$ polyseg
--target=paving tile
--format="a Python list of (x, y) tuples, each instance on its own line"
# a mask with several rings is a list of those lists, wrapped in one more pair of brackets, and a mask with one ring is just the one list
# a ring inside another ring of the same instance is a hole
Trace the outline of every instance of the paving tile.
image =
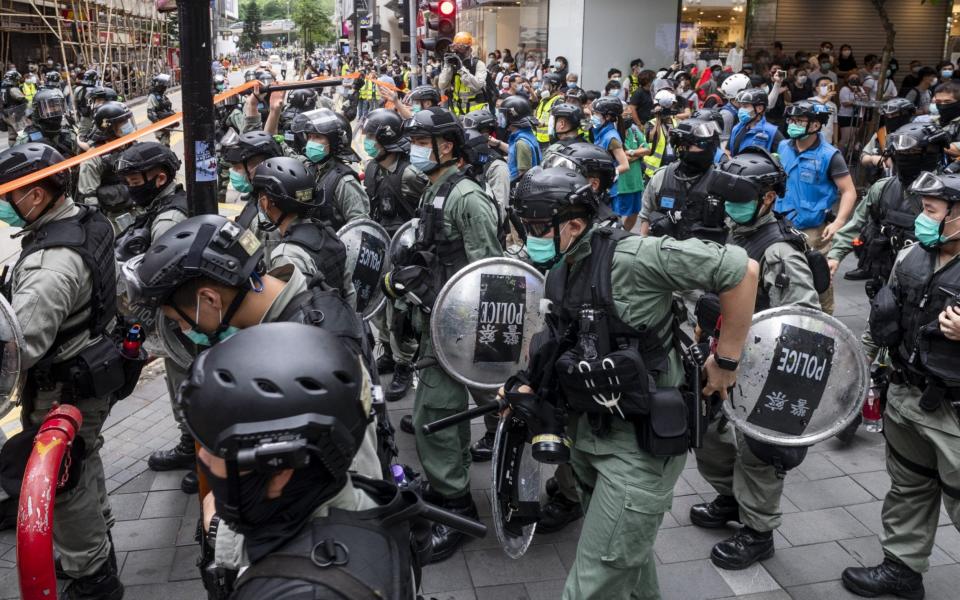
[(207, 597), (201, 581), (197, 580), (181, 581), (161, 584), (129, 586), (125, 592), (125, 598), (140, 600), (187, 600), (202, 599)]
[(151, 519), (161, 517), (182, 517), (185, 513), (187, 501), (192, 498), (179, 490), (174, 491), (159, 491), (149, 492), (141, 515), (141, 519)]
[(726, 529), (712, 530), (704, 529), (694, 526), (687, 526), (670, 529), (659, 530), (654, 549), (662, 562), (666, 564), (708, 558), (712, 548), (716, 543), (732, 535), (732, 531)]
[(787, 483), (784, 487), (784, 495), (790, 499), (800, 510), (816, 510), (866, 502), (870, 501), (874, 498), (851, 478), (845, 476), (800, 483)]
[(508, 585), (485, 587), (478, 587), (475, 591), (477, 600), (530, 600), (526, 588), (523, 584), (512, 584)]
[(148, 470), (135, 476), (131, 479), (123, 481), (121, 486), (116, 493), (143, 492), (151, 491), (149, 490), (157, 473)]
[(692, 486), (682, 477), (677, 479), (677, 481), (674, 487), (674, 497), (676, 498), (681, 496), (685, 496), (695, 494), (696, 492)]
[(796, 586), (838, 579), (843, 568), (850, 566), (861, 566), (856, 559), (836, 542), (830, 542), (780, 550), (762, 564), (777, 582), (784, 587)]
[(557, 579), (525, 584), (527, 594), (530, 600), (554, 600), (561, 598), (563, 589), (565, 584), (565, 578)]
[(953, 525), (947, 525), (938, 528), (935, 540), (935, 544), (944, 551), (956, 561), (960, 561), (960, 534)]
[(134, 492), (136, 493), (118, 494), (114, 494), (110, 496), (109, 501), (112, 513), (117, 521), (134, 520), (139, 518), (148, 494), (144, 492)]
[(818, 543), (832, 540), (868, 536), (870, 531), (842, 507), (784, 515), (779, 531), (793, 546)]
[(696, 598), (711, 598), (727, 596), (733, 593), (708, 559), (663, 565), (656, 568), (662, 600), (690, 600)]
[(157, 549), (132, 551), (128, 552), (120, 577), (124, 585), (155, 584), (166, 583), (174, 557), (175, 549), (171, 547)]
[(150, 487), (150, 491), (164, 491), (175, 490), (180, 491), (180, 484), (182, 479), (188, 470), (177, 470), (161, 472), (157, 472), (154, 477)]
[(829, 451), (824, 453), (829, 460), (846, 474), (860, 473), (881, 470), (885, 468), (885, 459), (884, 452), (877, 447), (857, 445), (836, 451)]
[(183, 517), (180, 521), (176, 539), (176, 546), (182, 546), (197, 545), (195, 538), (196, 529), (197, 527), (198, 517), (193, 516), (191, 517)]
[(181, 519), (173, 518), (158, 518), (135, 521), (122, 521), (115, 524), (111, 533), (117, 549), (123, 551), (130, 551), (169, 548), (173, 547)]
[(512, 583), (524, 583), (565, 577), (566, 573), (555, 548), (551, 546), (532, 546), (521, 560), (514, 560), (508, 557), (499, 549), (465, 551), (464, 555), (473, 581), (493, 585), (500, 585)]
[(200, 578), (200, 573), (196, 562), (199, 555), (199, 547), (195, 542), (193, 545), (176, 547), (172, 563), (169, 570), (168, 581), (177, 581), (195, 579)]
[(672, 503), (672, 507), (670, 513), (680, 526), (685, 526), (691, 525), (689, 514), (690, 507), (705, 501), (698, 495), (690, 495), (692, 496), (674, 497)]
[(743, 570), (729, 570), (719, 568), (713, 565), (717, 572), (734, 593), (738, 597), (780, 590), (782, 588), (761, 563), (757, 563)]
[[(839, 574), (837, 579), (832, 581), (788, 588), (787, 592), (793, 600), (863, 600), (860, 596), (855, 595), (845, 589), (839, 579)], [(932, 600), (928, 594), (926, 600)]]
[(883, 500), (890, 487), (890, 478), (885, 470), (852, 474), (852, 478), (874, 496), (877, 500)]
[(422, 573), (422, 590), (424, 594), (433, 595), (440, 592), (451, 591), (461, 589), (471, 584), (470, 575), (462, 552), (458, 551), (445, 561), (441, 563), (427, 566)]
[(881, 515), (883, 502), (879, 501), (870, 502), (862, 504), (846, 506), (845, 510), (852, 515), (872, 532), (879, 535), (882, 531)]
[(804, 461), (793, 471), (799, 471), (809, 480), (815, 480), (824, 479), (842, 476), (843, 472), (822, 454), (808, 454)]
[(953, 600), (957, 598), (957, 588), (960, 581), (960, 565), (953, 564), (944, 566), (932, 567), (928, 572), (924, 574), (924, 584), (926, 591), (926, 600)]
[(783, 590), (771, 591), (738, 596), (734, 596), (718, 599), (716, 600), (791, 600), (790, 594)]
[(571, 569), (576, 559), (577, 543), (575, 542), (563, 542), (555, 545), (556, 549), (564, 568), (567, 572)]
[(681, 476), (696, 492), (701, 494), (707, 492), (715, 492), (715, 490), (711, 484), (705, 480), (699, 472), (695, 470), (684, 470)]
[(476, 600), (475, 590), (469, 589), (467, 590), (460, 590), (449, 592), (435, 593), (430, 595), (431, 600)]

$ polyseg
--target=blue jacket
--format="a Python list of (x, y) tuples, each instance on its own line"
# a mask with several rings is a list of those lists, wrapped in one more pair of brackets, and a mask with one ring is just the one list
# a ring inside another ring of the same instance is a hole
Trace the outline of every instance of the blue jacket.
[(516, 146), (519, 140), (523, 140), (531, 148), (532, 154), (532, 166), (538, 166), (541, 161), (540, 146), (531, 128), (524, 128), (516, 131), (511, 134), (508, 139), (509, 150), (508, 153), (508, 168), (511, 180), (515, 180), (520, 174), (517, 164)]
[(837, 197), (838, 188), (829, 175), (829, 168), (832, 157), (839, 150), (827, 142), (819, 132), (819, 143), (799, 155), (792, 140), (783, 140), (778, 147), (778, 153), (783, 167), (787, 174), (786, 195), (778, 200), (774, 209), (779, 212), (785, 212), (798, 229), (817, 227), (824, 224), (827, 210), (831, 208)]
[(733, 127), (729, 141), (728, 146), (731, 156), (736, 156), (743, 149), (751, 145), (761, 147), (768, 151), (773, 151), (773, 143), (776, 137), (777, 131), (777, 126), (767, 122), (764, 116), (761, 117), (754, 127), (748, 130), (738, 145), (734, 147), (735, 142), (740, 134), (747, 125), (743, 123), (738, 123)]
[[(623, 141), (620, 136), (614, 123), (611, 122), (606, 124), (599, 130), (593, 129), (593, 135), (595, 144), (605, 150), (609, 151), (610, 142), (614, 140), (618, 140), (623, 148)], [(616, 180), (608, 191), (610, 198), (615, 198), (618, 194)]]

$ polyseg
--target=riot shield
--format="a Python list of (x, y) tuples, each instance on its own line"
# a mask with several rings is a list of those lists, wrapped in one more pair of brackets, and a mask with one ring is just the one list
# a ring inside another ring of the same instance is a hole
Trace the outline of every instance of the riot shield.
[(438, 363), (452, 378), (472, 388), (486, 390), (497, 390), (510, 376), (526, 367), (528, 359), (527, 349), (532, 336), (543, 328), (544, 324), (541, 302), (544, 296), (545, 279), (535, 268), (518, 260), (509, 258), (490, 258), (475, 262), (458, 271), (443, 287), (437, 297), (431, 315), (430, 326)]
[(754, 316), (734, 387), (722, 407), (728, 419), (747, 436), (760, 441), (783, 446), (808, 446), (833, 436), (845, 428), (859, 413), (869, 385), (869, 366), (858, 339), (839, 320), (821, 311), (803, 307), (785, 306), (762, 311)]
[(491, 465), (492, 483), (492, 518), (497, 537), (505, 553), (513, 559), (520, 558), (527, 550), (533, 538), (539, 518), (542, 464), (533, 458), (531, 445), (526, 443), (527, 427), (522, 421), (507, 416), (501, 418), (496, 432)]
[(419, 218), (413, 218), (400, 226), (391, 239), (388, 251), (389, 261), (393, 261), (401, 249), (412, 247), (416, 240), (416, 234), (419, 223)]
[(346, 247), (346, 272), (351, 275), (357, 296), (357, 310), (366, 321), (371, 318), (384, 306), (385, 298), (380, 285), (381, 276), (389, 269), (389, 258), (386, 252), (391, 239), (382, 226), (369, 219), (360, 219), (349, 222), (336, 233)]
[(12, 306), (4, 297), (0, 295), (0, 419), (12, 410), (14, 406), (19, 404), (23, 384), (25, 380), (21, 372), (21, 349), (24, 343), (22, 330)]

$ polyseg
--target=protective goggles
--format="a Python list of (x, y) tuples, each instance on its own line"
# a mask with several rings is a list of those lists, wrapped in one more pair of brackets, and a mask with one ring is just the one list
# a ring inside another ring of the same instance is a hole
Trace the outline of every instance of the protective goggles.
[(960, 201), (960, 190), (955, 189), (946, 185), (938, 176), (931, 172), (926, 171), (921, 173), (919, 177), (911, 184), (909, 191), (914, 194), (941, 199), (952, 202)]

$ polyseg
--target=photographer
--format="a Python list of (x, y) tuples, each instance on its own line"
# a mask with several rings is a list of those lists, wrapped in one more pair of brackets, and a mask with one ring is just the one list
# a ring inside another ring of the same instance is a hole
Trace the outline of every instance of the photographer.
[(443, 68), (440, 74), (438, 87), (444, 91), (451, 90), (449, 107), (458, 117), (478, 109), (487, 107), (487, 99), (484, 94), (487, 77), (487, 69), (485, 64), (472, 55), (473, 36), (467, 32), (458, 32), (454, 38), (449, 50), (443, 57)]

